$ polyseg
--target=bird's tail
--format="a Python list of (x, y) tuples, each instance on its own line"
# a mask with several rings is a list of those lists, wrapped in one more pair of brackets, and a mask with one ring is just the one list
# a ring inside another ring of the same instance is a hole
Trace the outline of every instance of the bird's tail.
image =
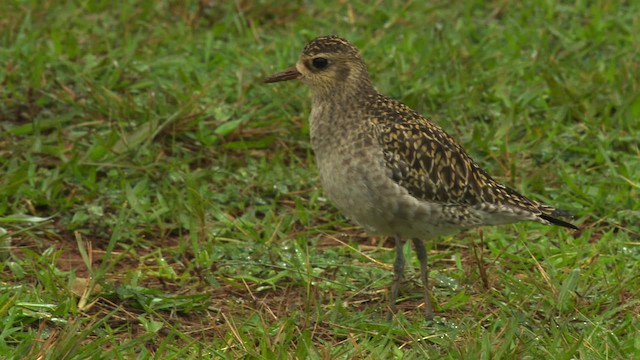
[(545, 205), (541, 205), (539, 210), (543, 213), (538, 217), (549, 223), (571, 229), (575, 230), (579, 230), (578, 227), (568, 222), (562, 220), (557, 217), (569, 217), (573, 218), (574, 216), (570, 213), (566, 211), (558, 209)]

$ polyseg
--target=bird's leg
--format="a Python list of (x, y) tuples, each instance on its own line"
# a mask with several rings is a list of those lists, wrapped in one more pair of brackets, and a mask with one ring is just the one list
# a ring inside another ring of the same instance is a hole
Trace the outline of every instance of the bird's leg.
[(428, 284), (427, 254), (424, 243), (419, 239), (412, 239), (417, 255), (420, 262), (420, 272), (424, 295), (425, 316), (427, 320), (433, 320), (434, 316), (433, 306), (432, 306)]
[(394, 275), (393, 280), (391, 286), (391, 292), (389, 300), (390, 311), (388, 317), (390, 318), (396, 313), (397, 309), (396, 304), (400, 283), (403, 277), (405, 261), (403, 251), (403, 246), (404, 244), (399, 236), (395, 236), (396, 255), (394, 265)]

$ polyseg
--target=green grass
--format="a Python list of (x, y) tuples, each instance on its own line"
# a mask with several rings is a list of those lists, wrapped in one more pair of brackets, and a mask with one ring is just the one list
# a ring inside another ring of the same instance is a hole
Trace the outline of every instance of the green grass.
[[(0, 121), (0, 358), (22, 359), (149, 358), (265, 358), (640, 359), (640, 5), (636, 2), (385, 1), (373, 6), (361, 1), (322, 5), (307, 2), (127, 1), (117, 5), (100, 1), (9, 1), (0, 3), (0, 8)], [(430, 324), (423, 321), (415, 256), (406, 248), (412, 266), (397, 317), (386, 321), (386, 290), (392, 276), (393, 248), (385, 239), (370, 237), (342, 217), (322, 195), (308, 139), (309, 97), (301, 83), (266, 85), (259, 80), (294, 63), (304, 44), (317, 35), (338, 33), (360, 46), (377, 88), (431, 117), (460, 141), (487, 171), (531, 197), (573, 211), (582, 230), (577, 233), (533, 223), (485, 228), (427, 242), (438, 319)]]

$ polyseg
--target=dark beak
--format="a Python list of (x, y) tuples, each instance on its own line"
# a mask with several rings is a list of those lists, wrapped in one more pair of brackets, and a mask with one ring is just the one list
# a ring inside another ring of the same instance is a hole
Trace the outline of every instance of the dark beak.
[(292, 80), (299, 79), (302, 75), (296, 68), (295, 66), (291, 66), (285, 70), (268, 77), (263, 80), (264, 83), (272, 83), (276, 82)]

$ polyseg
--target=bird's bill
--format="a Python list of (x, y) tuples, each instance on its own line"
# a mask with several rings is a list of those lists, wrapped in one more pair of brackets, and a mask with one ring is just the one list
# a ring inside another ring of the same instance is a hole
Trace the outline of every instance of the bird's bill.
[(276, 82), (292, 80), (299, 79), (303, 75), (297, 70), (296, 66), (291, 66), (285, 70), (268, 77), (263, 80), (264, 83), (272, 83)]

